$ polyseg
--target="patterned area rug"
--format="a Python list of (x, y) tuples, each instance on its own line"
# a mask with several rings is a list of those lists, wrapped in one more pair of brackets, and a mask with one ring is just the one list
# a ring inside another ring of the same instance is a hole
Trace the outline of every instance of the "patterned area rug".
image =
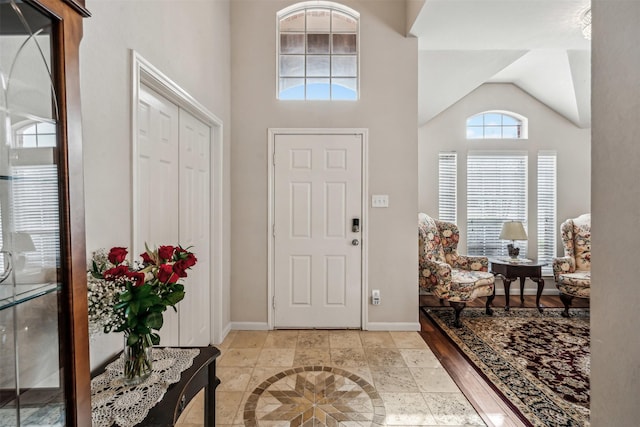
[(537, 310), (512, 308), (509, 312), (497, 309), (491, 317), (484, 315), (484, 309), (466, 308), (461, 315), (462, 328), (453, 327), (454, 314), (452, 308), (435, 308), (421, 307), (422, 311), (436, 323), (440, 328), (459, 348), (466, 357), (523, 416), (534, 426), (589, 426), (590, 333), (589, 320), (589, 310), (572, 309), (569, 320), (560, 316), (561, 309), (546, 309), (541, 315)]
[(359, 376), (340, 368), (321, 366), (308, 366), (287, 369), (266, 380), (255, 389), (247, 400), (244, 410), (244, 425), (249, 427), (262, 426), (271, 426), (334, 427), (350, 425), (367, 426), (384, 426), (385, 411), (383, 402), (373, 386)]

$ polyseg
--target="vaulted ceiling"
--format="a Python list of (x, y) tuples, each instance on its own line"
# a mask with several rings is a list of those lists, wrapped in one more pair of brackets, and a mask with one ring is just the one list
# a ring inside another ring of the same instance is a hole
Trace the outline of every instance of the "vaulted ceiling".
[(513, 83), (581, 128), (588, 128), (591, 124), (590, 97), (590, 41), (585, 39), (582, 33), (581, 22), (583, 14), (590, 7), (590, 0), (431, 0), (417, 1), (423, 4), (410, 30), (411, 34), (419, 38), (419, 125), (423, 125), (482, 84), (487, 82), (502, 83)]

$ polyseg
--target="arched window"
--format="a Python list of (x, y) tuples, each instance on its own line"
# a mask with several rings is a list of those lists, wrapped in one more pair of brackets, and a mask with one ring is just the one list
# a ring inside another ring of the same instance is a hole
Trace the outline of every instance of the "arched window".
[(15, 143), (14, 148), (32, 148), (55, 147), (56, 143), (56, 128), (55, 124), (47, 122), (32, 122), (18, 129), (15, 134)]
[(296, 4), (282, 10), (278, 14), (278, 99), (285, 100), (358, 100), (359, 53), (358, 33), (359, 29), (359, 13), (351, 9), (336, 3), (323, 1), (310, 1)]
[(489, 111), (477, 114), (467, 119), (466, 128), (467, 139), (527, 139), (527, 119), (524, 117), (515, 113), (503, 111)]

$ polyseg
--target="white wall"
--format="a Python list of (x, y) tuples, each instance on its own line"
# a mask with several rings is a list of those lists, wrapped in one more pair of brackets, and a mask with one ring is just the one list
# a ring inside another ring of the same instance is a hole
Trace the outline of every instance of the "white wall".
[[(558, 225), (566, 219), (590, 211), (590, 129), (581, 129), (512, 84), (489, 83), (482, 85), (419, 129), (419, 210), (438, 218), (438, 152), (443, 151), (456, 151), (458, 155), (458, 205), (466, 203), (462, 198), (466, 191), (466, 155), (468, 151), (515, 150), (528, 152), (529, 162), (529, 177), (528, 190), (529, 194), (528, 217), (529, 235), (537, 233), (536, 188), (537, 167), (536, 158), (539, 151), (550, 150), (557, 152), (557, 206), (558, 254), (562, 252)], [(488, 110), (505, 110), (517, 113), (528, 118), (529, 122), (528, 140), (466, 140), (466, 118)], [(458, 208), (458, 222), (461, 232), (461, 251), (466, 254), (466, 210)], [(530, 238), (527, 243), (529, 255), (535, 258), (537, 253), (537, 242)], [(548, 280), (545, 291), (551, 289)]]
[(371, 194), (389, 194), (390, 207), (386, 209), (369, 209), (369, 289), (381, 289), (382, 305), (374, 307), (369, 305), (369, 323), (408, 322), (418, 325), (416, 234), (417, 194), (417, 39), (404, 38), (406, 13), (404, 2), (392, 0), (366, 1), (349, 0), (341, 2), (361, 13), (361, 64), (360, 100), (356, 102), (276, 101), (276, 12), (295, 2), (282, 0), (235, 0), (231, 2), (232, 54), (232, 236), (232, 272), (231, 317), (233, 322), (255, 322), (267, 324), (267, 129), (273, 127), (335, 128), (356, 127), (369, 129), (369, 190)]
[[(135, 50), (224, 122), (224, 163), (225, 175), (223, 186), (225, 196), (224, 229), (224, 308), (229, 311), (229, 246), (230, 128), (230, 57), (229, 0), (219, 0), (207, 2), (194, 0), (172, 1), (151, 0), (145, 1), (114, 0), (108, 1), (87, 0), (87, 6), (93, 16), (84, 22), (84, 37), (81, 45), (80, 64), (84, 141), (86, 220), (86, 244), (89, 252), (101, 247), (132, 246), (131, 115), (131, 49)], [(122, 348), (121, 334), (112, 334), (99, 338), (91, 344), (91, 365), (94, 367)], [(227, 324), (231, 315), (227, 312), (223, 316)]]
[(639, 142), (640, 128), (640, 45), (637, 41), (640, 37), (640, 3), (635, 0), (593, 0), (592, 81), (592, 108), (593, 114), (592, 155), (594, 160), (592, 169), (593, 203), (592, 226), (593, 233), (592, 248), (591, 329), (591, 423), (593, 427), (616, 426), (637, 426), (640, 419), (640, 406), (637, 399), (640, 394), (640, 341), (638, 332), (640, 323), (637, 311), (640, 306), (640, 290), (638, 278), (638, 242), (640, 235), (640, 150)]

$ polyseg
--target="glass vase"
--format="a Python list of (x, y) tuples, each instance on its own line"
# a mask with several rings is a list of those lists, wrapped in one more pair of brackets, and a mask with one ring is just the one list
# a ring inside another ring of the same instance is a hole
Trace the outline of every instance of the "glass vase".
[(123, 379), (125, 384), (130, 385), (136, 385), (142, 383), (151, 375), (153, 362), (151, 337), (148, 335), (138, 335), (137, 339), (133, 338), (129, 334), (125, 334), (124, 341), (124, 349), (123, 356), (124, 360), (123, 367)]

